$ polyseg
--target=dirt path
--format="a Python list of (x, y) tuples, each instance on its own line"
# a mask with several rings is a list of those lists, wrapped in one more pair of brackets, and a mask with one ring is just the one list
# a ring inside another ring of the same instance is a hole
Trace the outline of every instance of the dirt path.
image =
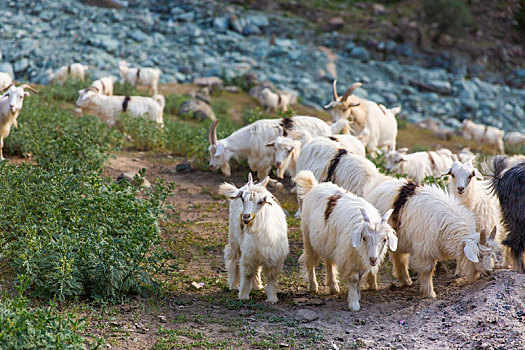
[[(216, 173), (196, 171), (186, 174), (175, 174), (175, 165), (183, 160), (165, 155), (145, 153), (120, 153), (105, 170), (104, 175), (115, 178), (123, 172), (136, 171), (143, 167), (147, 169), (146, 177), (154, 183), (156, 178), (176, 182), (175, 195), (169, 198), (166, 218), (162, 225), (167, 248), (175, 254), (172, 275), (162, 277), (168, 293), (160, 297), (138, 298), (125, 304), (94, 310), (88, 313), (93, 333), (106, 335), (113, 349), (148, 349), (154, 346), (159, 349), (198, 348), (320, 348), (343, 349), (355, 348), (440, 349), (458, 348), (467, 349), (521, 349), (525, 347), (525, 277), (508, 271), (498, 271), (491, 277), (469, 284), (465, 280), (454, 278), (454, 263), (440, 264), (434, 282), (437, 300), (422, 299), (419, 295), (417, 279), (412, 287), (402, 289), (390, 274), (391, 264), (385, 261), (380, 272), (380, 291), (362, 290), (361, 311), (354, 313), (347, 311), (346, 292), (339, 296), (329, 296), (326, 288), (322, 287), (319, 295), (308, 294), (299, 274), (297, 259), (301, 253), (302, 245), (297, 219), (289, 218), (290, 255), (285, 262), (285, 270), (280, 279), (279, 304), (267, 305), (263, 291), (252, 292), (252, 301), (239, 303), (234, 292), (228, 291), (222, 253), (227, 237), (227, 203), (217, 193), (218, 186), (224, 179), (237, 185), (243, 184), (244, 172), (235, 172), (230, 179)], [(294, 197), (285, 193), (276, 193), (284, 208), (291, 212), (295, 211)], [(324, 272), (319, 268), (320, 281), (324, 282)]]

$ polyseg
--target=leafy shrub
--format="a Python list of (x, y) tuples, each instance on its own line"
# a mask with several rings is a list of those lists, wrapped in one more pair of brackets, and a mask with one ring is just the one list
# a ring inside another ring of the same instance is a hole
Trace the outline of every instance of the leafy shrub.
[(127, 82), (121, 83), (120, 81), (116, 81), (114, 84), (114, 95), (127, 96), (149, 96), (148, 91), (146, 90), (140, 90), (135, 87), (129, 83)]
[(131, 143), (133, 147), (140, 151), (149, 150), (164, 150), (166, 142), (165, 134), (161, 126), (154, 121), (140, 117), (133, 117), (125, 114), (119, 118), (118, 122), (121, 130), (131, 138)]
[(177, 115), (180, 107), (183, 103), (189, 99), (189, 96), (170, 93), (165, 97), (166, 101), (166, 104), (164, 110), (165, 113), (170, 114)]
[(57, 313), (55, 304), (45, 308), (31, 308), (28, 300), (20, 297), (11, 300), (7, 299), (0, 300), (0, 349), (85, 349), (88, 342), (90, 349), (99, 349), (103, 344), (102, 339), (97, 339), (93, 342), (89, 342), (78, 333), (84, 330), (84, 324), (71, 315), (64, 316)]
[(466, 28), (473, 25), (473, 18), (467, 6), (460, 0), (422, 0), (423, 11), (425, 14), (425, 21), (430, 24), (438, 23), (438, 33), (447, 33), (451, 35), (459, 35), (464, 33)]
[(64, 85), (54, 84), (49, 84), (46, 88), (42, 90), (41, 94), (44, 99), (49, 102), (56, 101), (75, 103), (78, 97), (78, 91), (90, 85), (91, 79), (89, 75), (86, 75), (85, 81), (81, 81), (76, 79), (67, 79)]

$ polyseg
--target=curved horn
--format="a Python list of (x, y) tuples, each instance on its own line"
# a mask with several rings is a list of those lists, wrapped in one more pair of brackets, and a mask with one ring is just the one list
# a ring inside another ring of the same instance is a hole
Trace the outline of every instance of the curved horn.
[(352, 83), (352, 87), (351, 85), (344, 94), (341, 100), (343, 102), (347, 100), (349, 96), (353, 93), (353, 91), (362, 85), (362, 83), (358, 82), (353, 84)]
[(15, 85), (16, 84), (12, 83), (9, 85), (1, 91), (3, 93), (7, 91), (10, 87), (15, 86)]
[(252, 186), (254, 185), (253, 178), (251, 172), (249, 172), (248, 175), (248, 186)]
[(278, 125), (279, 126), (275, 126), (278, 130), (278, 137), (283, 137), (284, 135), (284, 131), (282, 127)]
[(212, 123), (210, 127), (209, 134), (209, 139), (210, 145), (216, 145), (217, 143), (217, 137), (216, 130), (218, 122), (218, 121), (216, 118)]
[(497, 227), (495, 225), (489, 236), (490, 239), (494, 240), (496, 236), (497, 231)]
[(19, 88), (26, 89), (26, 88), (33, 92), (33, 93), (38, 94), (38, 91), (37, 91), (29, 85), (27, 84), (23, 84), (19, 86)]
[(482, 229), (480, 233), (480, 239), (479, 243), (482, 245), (486, 245), (487, 239), (486, 230), (484, 229)]
[(332, 86), (333, 94), (334, 101), (338, 101), (339, 99), (337, 92), (337, 90), (336, 85), (337, 81), (336, 78), (333, 82)]

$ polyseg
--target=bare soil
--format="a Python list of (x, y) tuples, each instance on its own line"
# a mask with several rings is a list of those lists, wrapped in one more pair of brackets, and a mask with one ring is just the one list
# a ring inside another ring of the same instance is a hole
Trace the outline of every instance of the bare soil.
[[(178, 175), (174, 170), (176, 164), (184, 160), (167, 154), (122, 152), (107, 166), (104, 175), (115, 179), (121, 173), (147, 168), (146, 177), (154, 183), (156, 178), (177, 183), (174, 195), (168, 199), (168, 208), (162, 227), (166, 248), (175, 254), (172, 274), (160, 277), (167, 292), (157, 296), (139, 297), (121, 305), (91, 308), (82, 311), (88, 321), (91, 334), (104, 335), (113, 349), (241, 348), (246, 349), (289, 348), (322, 348), (339, 349), (360, 348), (381, 349), (385, 348), (410, 349), (525, 349), (525, 276), (499, 269), (491, 276), (470, 284), (463, 279), (454, 277), (454, 262), (439, 264), (434, 281), (437, 296), (436, 300), (424, 299), (419, 296), (417, 277), (413, 286), (403, 289), (391, 275), (391, 263), (384, 261), (380, 274), (380, 291), (362, 290), (361, 311), (348, 312), (345, 288), (340, 296), (329, 296), (326, 288), (321, 288), (318, 296), (308, 293), (300, 276), (297, 261), (303, 246), (297, 219), (289, 218), (290, 253), (280, 279), (279, 303), (267, 305), (263, 291), (252, 292), (250, 302), (238, 302), (236, 293), (227, 289), (222, 252), (227, 239), (227, 202), (217, 194), (219, 184), (226, 180), (240, 186), (245, 182), (246, 171), (235, 171), (230, 179), (218, 173), (198, 171)], [(276, 195), (285, 209), (292, 213), (296, 210), (295, 198), (285, 191)], [(320, 281), (324, 280), (324, 272), (319, 268)]]

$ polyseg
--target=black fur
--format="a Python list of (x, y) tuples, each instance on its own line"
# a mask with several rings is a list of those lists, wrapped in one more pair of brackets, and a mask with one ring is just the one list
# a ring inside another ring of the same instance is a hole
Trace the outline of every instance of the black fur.
[(399, 219), (400, 213), (402, 209), (410, 197), (411, 197), (415, 194), (416, 190), (419, 186), (419, 185), (411, 181), (402, 186), (397, 197), (394, 202), (393, 207), (393, 212), (391, 216), (392, 227), (397, 230), (401, 224)]
[(71, 65), (68, 65), (67, 69), (68, 67), (67, 72), (69, 76), (71, 73)]
[(290, 118), (282, 118), (279, 124), (283, 129), (283, 136), (288, 136), (288, 132), (293, 128), (294, 124), (293, 120)]
[(489, 162), (489, 175), (491, 178), (491, 187), (498, 197), (500, 202), (504, 227), (508, 234), (502, 243), (506, 246), (510, 248), (513, 260), (518, 273), (525, 273), (525, 265), (523, 255), (525, 251), (525, 163), (518, 164), (508, 170), (509, 165), (505, 156), (496, 156)]
[(137, 69), (136, 78), (136, 83), (135, 81), (136, 85), (139, 81), (140, 75), (140, 69)]
[(339, 142), (338, 141), (334, 136), (333, 136), (329, 136), (328, 138), (333, 141)]
[(125, 97), (122, 104), (122, 108), (123, 112), (126, 112), (128, 107), (128, 104), (131, 98), (129, 96), (125, 96)]
[(341, 157), (347, 154), (348, 153), (346, 149), (338, 149), (338, 152), (331, 161), (329, 166), (328, 169), (327, 176), (327, 180), (325, 181), (329, 181), (333, 182), (334, 180), (334, 176), (336, 168), (340, 161)]

